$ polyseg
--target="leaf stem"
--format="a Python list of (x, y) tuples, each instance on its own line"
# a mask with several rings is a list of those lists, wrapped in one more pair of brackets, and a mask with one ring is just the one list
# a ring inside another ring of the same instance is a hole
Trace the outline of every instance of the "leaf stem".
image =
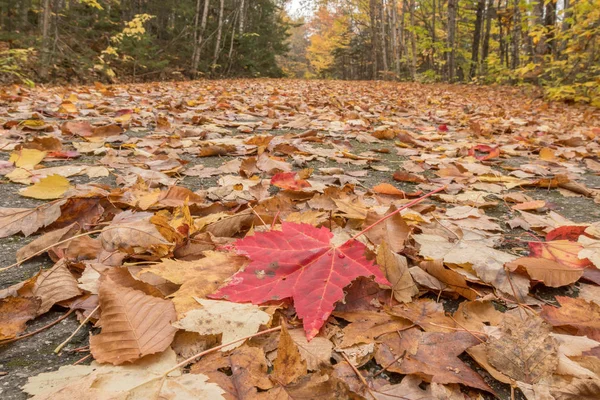
[(10, 339), (4, 341), (0, 341), (0, 345), (2, 345), (14, 342), (34, 335), (42, 331), (55, 325), (63, 320), (69, 316), (69, 315), (75, 310), (71, 309), (62, 316), (50, 323), (32, 332)]
[(413, 200), (406, 204), (389, 214), (381, 218), (358, 233), (349, 240), (355, 240), (362, 235), (380, 223), (397, 214), (403, 210), (413, 206), (421, 202), (425, 199), (445, 189), (447, 186), (443, 186), (418, 198)]
[(81, 323), (73, 333), (64, 341), (59, 345), (58, 345), (54, 351), (54, 353), (59, 353), (62, 349), (76, 334), (91, 318), (96, 311), (100, 308), (100, 305), (99, 305), (91, 311), (91, 312)]

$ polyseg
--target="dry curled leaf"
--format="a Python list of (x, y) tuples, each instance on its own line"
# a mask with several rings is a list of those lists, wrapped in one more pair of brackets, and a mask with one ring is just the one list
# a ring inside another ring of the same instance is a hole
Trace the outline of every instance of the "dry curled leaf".
[(101, 317), (98, 323), (102, 329), (100, 334), (94, 335), (90, 338), (90, 350), (95, 360), (102, 363), (108, 363), (118, 365), (133, 361), (147, 355), (164, 351), (171, 344), (177, 329), (170, 325), (176, 320), (176, 314), (172, 302), (148, 295), (141, 291), (116, 285), (110, 280), (106, 279), (101, 283), (99, 291), (99, 298)]
[(499, 335), (491, 337), (486, 344), (486, 351), (489, 363), (498, 370), (514, 380), (532, 384), (550, 376), (556, 370), (558, 362), (558, 342), (550, 335), (551, 329), (541, 318), (532, 317), (524, 320), (509, 318), (502, 323)]

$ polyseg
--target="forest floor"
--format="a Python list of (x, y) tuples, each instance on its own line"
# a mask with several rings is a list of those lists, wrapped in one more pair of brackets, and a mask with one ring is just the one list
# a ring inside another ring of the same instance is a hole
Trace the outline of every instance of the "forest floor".
[[(40, 249), (25, 246), (55, 231), (78, 225), (72, 232), (47, 237), (40, 242), (50, 246), (83, 230), (104, 229), (119, 209), (158, 213), (167, 209), (174, 227), (175, 207), (190, 207), (194, 229), (209, 245), (191, 249), (184, 241), (162, 253), (153, 248), (145, 253), (114, 247), (125, 255), (109, 267), (126, 261), (157, 262), (166, 257), (193, 262), (200, 251), (215, 249), (259, 227), (284, 220), (357, 232), (373, 219), (371, 213), (381, 214), (444, 185), (445, 189), (403, 215), (408, 233), (394, 252), (407, 256), (409, 268), (421, 268), (432, 281), (411, 271), (419, 291), (409, 295), (413, 303), (439, 301), (445, 308), (437, 313), (454, 313), (461, 303), (487, 302), (504, 311), (522, 303), (544, 317), (544, 307), (558, 304), (556, 296), (582, 297), (593, 310), (600, 305), (596, 226), (600, 221), (600, 111), (585, 106), (546, 102), (516, 88), (374, 82), (269, 80), (228, 80), (128, 85), (26, 89), (15, 86), (0, 88), (0, 175), (0, 269)], [(0, 273), (0, 394), (4, 400), (28, 398), (21, 388), (30, 377), (72, 364), (89, 354), (89, 335), (101, 331), (87, 323), (58, 355), (53, 350), (78, 328), (79, 321), (97, 305), (98, 286), (82, 280), (87, 268), (113, 256), (83, 257), (64, 244)], [(376, 337), (361, 341), (349, 327), (356, 323), (347, 304), (336, 311), (320, 334), (333, 342), (337, 376), (346, 390), (367, 398), (373, 394), (350, 372), (337, 370), (348, 359), (363, 372), (372, 390), (390, 390), (375, 378), (376, 374), (397, 386), (402, 376), (414, 374), (427, 382), (442, 382), (447, 393), (510, 398), (509, 386), (498, 381), (497, 369), (526, 392), (537, 384), (513, 375), (496, 362), (479, 363), (463, 352), (460, 358), (482, 375), (488, 390), (474, 378), (438, 381), (430, 368), (420, 371), (404, 363), (396, 368), (384, 365), (383, 345), (397, 350), (388, 335), (411, 327), (384, 329), (366, 324)], [(564, 268), (541, 274), (538, 267), (515, 266), (513, 274), (526, 281), (523, 298), (477, 270), (478, 259), (465, 248), (463, 261), (426, 245), (425, 234), (442, 236), (450, 242), (475, 235), (487, 248), (513, 257), (548, 260)], [(42, 292), (37, 276), (61, 259), (68, 260), (78, 295), (62, 298)], [(550, 388), (575, 384), (576, 379), (598, 379), (598, 366), (588, 359), (599, 355), (589, 343), (584, 353), (571, 358), (588, 373), (571, 373), (571, 382), (560, 381), (555, 367), (544, 374)], [(72, 203), (61, 204), (60, 220), (15, 219), (16, 209), (37, 209), (63, 197)], [(600, 341), (600, 328), (556, 323), (546, 316), (544, 326), (553, 326), (553, 334), (585, 335)], [(252, 205), (258, 218), (216, 227), (223, 217), (207, 218), (213, 214), (236, 216), (247, 210), (246, 204)], [(568, 242), (568, 250), (537, 252), (527, 244), (543, 240)], [(199, 197), (169, 202), (164, 188), (175, 185), (189, 189)], [(19, 310), (11, 301), (39, 296), (51, 309)], [(454, 334), (463, 326), (441, 331), (411, 319), (419, 334)], [(11, 338), (35, 331), (64, 315), (69, 310), (78, 310), (57, 324), (16, 342)], [(364, 241), (371, 252), (381, 252), (381, 237), (400, 240), (393, 233)], [(267, 360), (275, 360), (276, 343), (263, 343)], [(433, 259), (443, 259), (442, 273), (421, 263)], [(94, 305), (74, 305), (73, 298), (94, 298)], [(443, 398), (434, 384), (423, 388), (435, 398)], [(274, 386), (255, 384), (259, 394), (275, 391)], [(222, 380), (202, 366), (200, 371), (222, 386)], [(93, 212), (89, 203), (82, 205), (86, 198), (103, 205)], [(573, 248), (594, 256), (573, 256)], [(174, 346), (179, 357), (191, 354)], [(225, 398), (237, 398), (227, 386)], [(411, 318), (388, 310), (394, 318)], [(502, 329), (500, 321), (484, 322)], [(457, 289), (456, 278), (468, 286)], [(44, 397), (40, 388), (28, 392)], [(29, 285), (36, 285), (32, 293), (23, 291)], [(569, 234), (556, 231), (569, 226)]]

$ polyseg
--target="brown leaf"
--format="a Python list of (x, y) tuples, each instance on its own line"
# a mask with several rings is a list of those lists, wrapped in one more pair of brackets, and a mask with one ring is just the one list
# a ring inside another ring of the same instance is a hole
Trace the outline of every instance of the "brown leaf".
[(481, 342), (469, 332), (440, 333), (436, 332), (423, 332), (416, 328), (405, 331), (400, 335), (393, 333), (387, 334), (380, 339), (376, 350), (375, 357), (380, 366), (389, 366), (389, 371), (405, 374), (414, 374), (427, 381), (444, 384), (457, 383), (487, 391), (493, 393), (492, 389), (485, 383), (481, 376), (471, 369), (458, 358), (466, 349)]
[(582, 299), (574, 299), (569, 297), (557, 296), (556, 299), (560, 304), (559, 308), (543, 305), (540, 316), (553, 326), (567, 333), (577, 335), (585, 336), (596, 341), (600, 341), (600, 305), (594, 302), (588, 302)]
[(61, 125), (61, 130), (63, 134), (70, 135), (76, 135), (80, 136), (85, 137), (91, 136), (93, 133), (93, 129), (91, 125), (88, 121), (67, 121)]
[(206, 231), (217, 237), (231, 237), (245, 229), (249, 228), (254, 220), (254, 215), (250, 212), (244, 212), (224, 217), (216, 222), (210, 224), (206, 227)]
[(207, 295), (216, 291), (221, 284), (235, 273), (248, 262), (247, 258), (230, 253), (207, 251), (204, 258), (194, 261), (180, 261), (165, 259), (161, 263), (142, 270), (141, 274), (148, 272), (157, 275), (181, 286), (178, 291), (172, 294), (174, 304), (179, 316), (190, 310), (198, 307), (198, 303), (193, 297), (203, 298)]
[(392, 284), (391, 288), (395, 299), (399, 302), (407, 303), (412, 301), (412, 297), (419, 293), (419, 290), (414, 282), (410, 273), (409, 273), (407, 261), (405, 257), (396, 253), (391, 251), (388, 247), (387, 242), (383, 241), (379, 247), (377, 253), (377, 263), (381, 268), (389, 282)]
[(42, 301), (38, 311), (38, 315), (46, 313), (55, 303), (75, 297), (81, 294), (77, 281), (68, 269), (64, 260), (60, 260), (51, 268), (40, 273), (36, 280), (33, 290), (33, 295), (40, 298)]
[(578, 281), (583, 274), (584, 268), (574, 268), (562, 263), (544, 258), (526, 257), (522, 257), (506, 264), (506, 267), (511, 271), (515, 271), (521, 269), (525, 269), (527, 273), (532, 279), (542, 281), (546, 286), (555, 287), (559, 287), (568, 285)]
[(542, 319), (533, 317), (523, 320), (516, 318), (506, 318), (500, 327), (501, 333), (499, 337), (492, 336), (485, 345), (489, 363), (495, 368), (507, 376), (517, 381), (533, 384), (551, 375), (556, 370), (558, 362), (557, 350), (558, 346), (556, 340), (550, 336), (551, 329)]
[(427, 332), (453, 332), (456, 325), (454, 321), (445, 315), (442, 304), (436, 302), (430, 299), (420, 299), (411, 303), (398, 305), (391, 309), (390, 314), (407, 319), (418, 325)]
[(262, 349), (244, 345), (234, 350), (229, 356), (222, 353), (213, 353), (208, 355), (199, 362), (192, 366), (191, 371), (194, 374), (203, 374), (209, 377), (211, 382), (215, 382), (227, 392), (226, 397), (229, 399), (252, 399), (257, 397), (258, 388), (265, 390), (272, 388), (273, 384), (267, 374), (268, 369), (266, 357)]
[[(398, 253), (404, 250), (404, 243), (410, 232), (410, 228), (401, 215), (395, 213), (395, 215), (376, 225), (365, 233), (365, 235), (374, 245), (379, 245), (383, 242), (387, 243), (391, 251)], [(382, 216), (373, 212), (368, 212), (364, 222), (365, 227), (369, 226), (379, 220)], [(388, 215), (397, 209), (393, 206), (385, 213)]]
[(168, 245), (169, 243), (160, 233), (155, 225), (150, 222), (150, 219), (154, 214), (145, 212), (135, 213), (131, 211), (124, 211), (116, 216), (108, 227), (106, 227), (100, 235), (100, 238), (103, 248), (108, 251), (123, 250), (127, 252), (137, 252), (139, 247), (142, 251), (151, 250), (153, 247), (161, 245)]
[(404, 198), (406, 197), (405, 192), (388, 183), (380, 183), (372, 188), (373, 192), (378, 194), (394, 196), (401, 196), (399, 197)]
[(427, 182), (427, 180), (420, 176), (413, 174), (401, 171), (398, 171), (394, 173), (393, 178), (394, 180), (404, 182), (418, 183), (422, 183)]
[(433, 276), (445, 284), (448, 288), (469, 300), (475, 300), (478, 296), (477, 292), (468, 286), (465, 278), (458, 273), (450, 269), (445, 268), (442, 260), (433, 260), (431, 261), (425, 261), (420, 263), (420, 267)]
[[(78, 230), (78, 228), (74, 223), (61, 229), (54, 230), (43, 235), (18, 250), (16, 254), (16, 260), (19, 262), (34, 255), (40, 255), (44, 253), (40, 252), (45, 249), (49, 252), (57, 250), (54, 248), (47, 249), (49, 247), (76, 234)], [(61, 247), (68, 247), (68, 242), (62, 245)]]
[(422, 380), (414, 375), (407, 375), (402, 380), (400, 384), (388, 384), (378, 388), (375, 392), (375, 400), (395, 400), (399, 399), (406, 400), (418, 400), (433, 399), (435, 398), (431, 392), (431, 386), (430, 386), (423, 390), (420, 386)]
[(41, 303), (40, 298), (24, 297), (9, 297), (0, 299), (0, 341), (13, 338), (26, 329), (26, 322), (36, 317), (37, 315), (37, 311)]
[(277, 352), (277, 357), (273, 364), (273, 375), (277, 382), (285, 386), (290, 384), (296, 381), (307, 373), (307, 365), (301, 356), (298, 348), (288, 332), (287, 325), (283, 322)]
[(58, 219), (61, 214), (61, 204), (64, 204), (64, 201), (48, 203), (32, 209), (26, 208), (0, 208), (0, 238), (7, 237), (17, 233), (21, 233), (27, 237), (41, 228), (48, 226)]
[(285, 387), (278, 386), (266, 392), (260, 393), (255, 399), (262, 400), (287, 400), (310, 399), (349, 399), (347, 386), (326, 374), (314, 373), (306, 376), (296, 383)]
[(551, 393), (555, 400), (597, 400), (600, 396), (600, 380), (582, 379), (573, 379), (571, 382), (563, 386), (557, 387), (553, 387), (550, 389)]
[(99, 282), (107, 281), (107, 284), (138, 290), (144, 292), (145, 294), (160, 298), (163, 298), (162, 292), (156, 288), (156, 287), (142, 281), (134, 278), (127, 267), (113, 267), (105, 270), (102, 274)]
[(170, 325), (176, 318), (175, 309), (171, 301), (160, 299), (156, 297), (147, 295), (140, 291), (115, 285), (109, 280), (105, 280), (100, 284), (99, 295), (101, 317), (98, 324), (102, 327), (101, 333), (90, 337), (90, 350), (93, 356), (98, 362), (118, 365), (136, 360), (146, 355), (157, 353), (166, 349), (171, 343), (177, 330)]
[(319, 370), (320, 368), (329, 364), (332, 356), (333, 345), (331, 341), (324, 337), (318, 336), (314, 338), (309, 342), (306, 338), (306, 335), (302, 329), (295, 329), (287, 331), (298, 348), (299, 351), (302, 358), (306, 363), (308, 370), (313, 371)]
[(335, 312), (334, 315), (352, 323), (343, 328), (343, 338), (340, 344), (343, 348), (355, 345), (361, 343), (374, 343), (378, 337), (391, 332), (400, 331), (414, 325), (409, 320), (392, 316), (382, 311), (378, 312), (364, 311), (358, 312)]
[(467, 301), (459, 304), (458, 308), (453, 315), (454, 319), (459, 327), (473, 331), (483, 331), (485, 326), (497, 326), (504, 319), (504, 315), (496, 309), (491, 301)]

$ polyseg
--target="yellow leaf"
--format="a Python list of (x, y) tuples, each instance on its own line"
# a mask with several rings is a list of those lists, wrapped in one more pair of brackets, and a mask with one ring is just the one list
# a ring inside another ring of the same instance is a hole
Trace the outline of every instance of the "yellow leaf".
[(132, 114), (130, 113), (126, 113), (115, 118), (115, 121), (118, 123), (125, 123), (131, 120), (132, 116)]
[(69, 101), (64, 101), (59, 108), (58, 112), (61, 113), (66, 113), (73, 114), (78, 113), (78, 109), (77, 108), (73, 103)]
[(10, 156), (9, 161), (14, 163), (15, 166), (20, 168), (31, 169), (42, 161), (46, 155), (46, 152), (34, 149), (22, 149), (13, 152)]
[(20, 195), (27, 197), (46, 200), (51, 199), (56, 199), (61, 198), (70, 187), (70, 183), (65, 177), (58, 175), (52, 175), (42, 179), (37, 183), (30, 187), (21, 190)]
[(556, 159), (555, 153), (552, 149), (548, 148), (542, 148), (539, 153), (540, 157), (541, 160), (548, 161), (555, 161)]

